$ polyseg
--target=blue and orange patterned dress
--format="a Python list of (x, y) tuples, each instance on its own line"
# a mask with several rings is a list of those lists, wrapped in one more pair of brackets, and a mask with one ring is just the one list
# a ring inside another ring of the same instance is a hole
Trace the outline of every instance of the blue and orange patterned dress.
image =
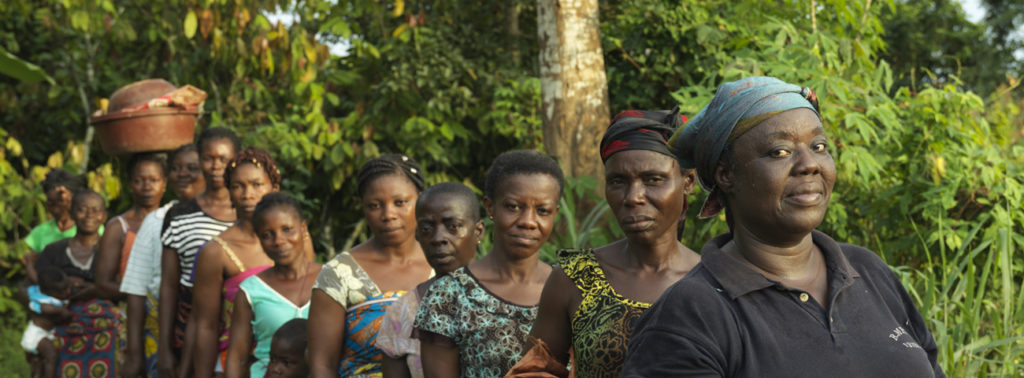
[(339, 368), (339, 374), (343, 377), (380, 377), (383, 354), (375, 345), (375, 340), (383, 322), (383, 316), (387, 308), (406, 292), (405, 290), (382, 292), (350, 254), (346, 251), (325, 264), (317, 278), (314, 288), (322, 291), (346, 309), (346, 332), (342, 357)]

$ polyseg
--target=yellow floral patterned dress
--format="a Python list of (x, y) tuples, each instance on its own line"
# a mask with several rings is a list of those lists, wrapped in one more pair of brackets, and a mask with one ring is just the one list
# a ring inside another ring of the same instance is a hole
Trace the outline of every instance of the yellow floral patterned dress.
[(559, 251), (559, 264), (567, 276), (571, 279), (582, 294), (582, 300), (578, 309), (570, 319), (572, 334), (572, 345), (575, 353), (573, 369), (577, 377), (618, 377), (623, 366), (627, 350), (627, 346), (637, 320), (652, 304), (631, 300), (620, 295), (613, 289), (591, 250), (566, 249)]

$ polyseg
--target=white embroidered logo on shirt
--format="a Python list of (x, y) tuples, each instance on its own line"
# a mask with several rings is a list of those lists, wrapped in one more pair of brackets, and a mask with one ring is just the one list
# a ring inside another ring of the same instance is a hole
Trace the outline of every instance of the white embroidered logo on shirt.
[[(897, 327), (887, 336), (894, 341), (899, 342), (903, 335), (908, 335), (907, 331), (902, 327)], [(920, 345), (915, 341), (911, 337), (910, 340), (902, 342), (900, 343), (906, 348), (913, 348), (922, 349)]]

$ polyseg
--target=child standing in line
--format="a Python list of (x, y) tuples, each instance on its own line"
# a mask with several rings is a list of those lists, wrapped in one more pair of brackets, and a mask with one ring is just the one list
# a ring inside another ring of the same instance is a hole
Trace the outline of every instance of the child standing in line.
[(73, 237), (76, 233), (75, 223), (71, 216), (71, 201), (74, 194), (85, 187), (85, 183), (82, 177), (60, 169), (56, 169), (46, 174), (42, 185), (46, 198), (46, 210), (52, 219), (33, 228), (24, 241), (31, 250), (23, 258), (29, 282), (33, 283), (37, 282), (37, 274), (35, 270), (35, 260), (45, 247), (51, 243), (67, 238)]
[(269, 355), (270, 359), (265, 377), (278, 378), (300, 378), (309, 376), (309, 367), (306, 362), (305, 355), (307, 344), (307, 320), (302, 318), (295, 318), (282, 325), (274, 334), (271, 342)]
[(56, 368), (58, 356), (57, 348), (54, 344), (56, 324), (72, 316), (67, 304), (72, 290), (72, 286), (65, 273), (53, 267), (43, 267), (37, 272), (40, 285), (33, 285), (28, 288), (30, 319), (20, 344), (25, 350), (31, 366), (33, 377), (52, 377), (56, 375)]

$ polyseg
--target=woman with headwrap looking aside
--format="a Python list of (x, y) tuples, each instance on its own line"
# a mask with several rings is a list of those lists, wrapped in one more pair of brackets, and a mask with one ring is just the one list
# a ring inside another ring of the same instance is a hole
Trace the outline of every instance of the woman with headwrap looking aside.
[[(601, 158), (606, 167), (605, 197), (626, 238), (592, 250), (559, 250), (559, 264), (547, 280), (531, 335), (547, 344), (553, 357), (561, 366), (569, 362), (569, 348), (574, 351), (573, 368), (576, 377), (618, 377), (626, 354), (626, 346), (636, 322), (665, 289), (685, 275), (700, 261), (700, 257), (679, 241), (687, 206), (686, 197), (694, 187), (696, 179), (693, 169), (684, 169), (676, 161), (667, 144), (668, 139), (683, 122), (683, 117), (676, 112), (641, 111), (631, 110), (619, 114), (608, 128), (601, 142)], [(535, 347), (513, 373), (541, 370), (556, 374), (557, 369), (529, 367), (529, 359), (541, 351)]]
[(708, 218), (724, 208), (731, 232), (716, 237), (703, 246), (701, 264), (668, 290), (640, 320), (630, 344), (623, 377), (683, 376), (780, 377), (859, 376), (923, 377), (944, 376), (936, 361), (937, 347), (919, 312), (892, 270), (872, 252), (861, 247), (839, 243), (815, 229), (822, 222), (837, 175), (813, 91), (769, 77), (752, 77), (724, 84), (712, 100), (671, 142), (681, 165), (696, 168), (700, 184), (710, 192), (700, 215)]

